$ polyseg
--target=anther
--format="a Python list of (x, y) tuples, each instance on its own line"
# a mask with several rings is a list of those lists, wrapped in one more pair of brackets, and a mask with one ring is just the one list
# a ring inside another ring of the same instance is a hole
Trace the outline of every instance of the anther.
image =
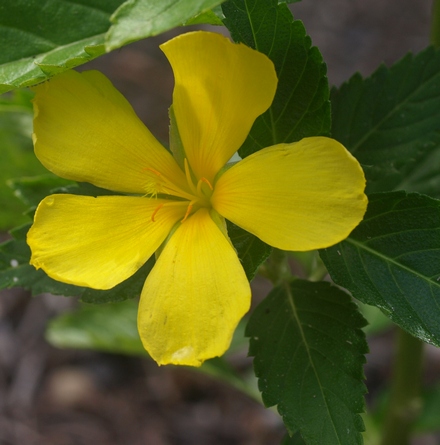
[(185, 221), (188, 217), (193, 207), (193, 202), (190, 202), (187, 208), (187, 210), (184, 217), (181, 221), (181, 223), (185, 222)]
[(163, 203), (158, 206), (157, 207), (152, 214), (151, 217), (152, 222), (155, 222), (155, 217), (158, 212), (164, 205), (164, 203)]
[(213, 190), (213, 188), (211, 184), (208, 179), (207, 179), (204, 177), (200, 178), (200, 181), (202, 181), (208, 185), (208, 186), (211, 190), (212, 192)]
[(142, 169), (145, 171), (150, 171), (155, 174), (155, 175), (160, 177), (161, 175), (162, 177), (161, 173), (154, 169), (150, 167), (146, 167)]

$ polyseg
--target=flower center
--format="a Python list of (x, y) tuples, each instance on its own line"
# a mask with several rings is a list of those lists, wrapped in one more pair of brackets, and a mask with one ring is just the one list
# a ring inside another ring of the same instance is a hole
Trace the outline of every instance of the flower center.
[(203, 207), (211, 208), (210, 198), (213, 192), (213, 187), (209, 180), (203, 177), (197, 180), (191, 171), (186, 158), (184, 160), (185, 175), (187, 182), (187, 188), (182, 188), (156, 170), (151, 168), (146, 168), (147, 174), (147, 180), (145, 186), (146, 195), (153, 197), (160, 195), (161, 198), (169, 199), (169, 203), (161, 203), (154, 211), (151, 218), (154, 223), (157, 214), (164, 206), (177, 205), (181, 206), (186, 200), (187, 204), (186, 212), (181, 222), (183, 222), (193, 213)]

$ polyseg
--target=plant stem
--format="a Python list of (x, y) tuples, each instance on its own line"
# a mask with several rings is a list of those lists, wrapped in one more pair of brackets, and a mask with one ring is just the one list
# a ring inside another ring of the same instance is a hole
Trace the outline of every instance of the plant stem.
[(440, 48), (440, 0), (433, 0), (432, 12), (431, 33), (430, 39), (433, 46), (437, 48)]
[(397, 348), (389, 403), (385, 419), (382, 445), (409, 445), (413, 425), (420, 412), (421, 406), (420, 394), (423, 353), (423, 342), (399, 328), (397, 334)]
[(289, 263), (288, 262), (288, 257), (287, 252), (277, 249), (273, 249), (272, 254), (266, 262), (260, 269), (260, 273), (271, 281), (274, 286), (280, 285), (283, 281), (291, 279), (292, 275)]

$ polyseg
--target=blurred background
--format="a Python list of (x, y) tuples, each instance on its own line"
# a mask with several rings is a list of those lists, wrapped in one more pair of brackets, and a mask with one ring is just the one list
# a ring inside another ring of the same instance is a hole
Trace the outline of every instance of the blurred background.
[[(242, 445), (279, 444), (284, 434), (284, 428), (277, 414), (232, 387), (213, 378), (184, 368), (158, 367), (146, 358), (80, 350), (58, 349), (48, 344), (44, 336), (47, 323), (56, 316), (75, 307), (76, 299), (43, 295), (32, 298), (24, 291), (15, 289), (0, 292), (0, 445), (215, 445), (219, 444)], [(382, 62), (390, 66), (409, 51), (417, 53), (429, 44), (431, 2), (427, 0), (304, 0), (290, 6), (296, 18), (302, 20), (314, 44), (319, 47), (327, 64), (330, 84), (338, 86), (357, 71), (368, 77)], [(186, 29), (182, 28), (120, 49), (80, 67), (79, 70), (98, 69), (107, 75), (131, 103), (140, 117), (160, 140), (168, 141), (168, 108), (171, 103), (173, 80), (172, 72), (158, 45)], [(369, 338), (370, 352), (365, 370), (369, 390), (368, 403), (376, 404), (390, 374), (392, 332), (385, 330)], [(438, 349), (428, 347), (426, 351), (425, 382), (430, 385), (440, 374), (440, 357)], [(244, 376), (250, 376), (252, 364), (244, 349), (231, 355), (228, 359), (234, 368)], [(262, 299), (270, 287), (263, 279), (257, 278), (253, 284), (255, 299)], [(413, 444), (422, 445), (439, 444), (440, 439), (432, 434), (421, 434)], [(5, 123), (0, 123), (0, 142), (5, 140)], [(0, 175), (8, 164), (5, 159), (0, 166)], [(5, 229), (0, 236), (4, 241), (8, 236)], [(17, 138), (28, 138), (21, 133)], [(0, 202), (1, 208), (9, 204)]]

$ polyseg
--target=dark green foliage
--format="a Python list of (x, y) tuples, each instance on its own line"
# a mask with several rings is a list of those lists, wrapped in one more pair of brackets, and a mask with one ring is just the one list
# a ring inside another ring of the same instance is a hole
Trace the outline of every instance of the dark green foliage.
[(363, 396), (365, 392), (362, 367), (365, 361), (364, 355), (368, 350), (364, 334), (361, 329), (366, 323), (347, 294), (328, 283), (297, 280), (274, 289), (252, 314), (245, 334), (251, 338), (249, 354), (255, 357), (254, 366), (265, 406), (276, 406), (291, 434), (299, 431), (305, 442), (312, 445), (362, 444), (363, 423), (359, 415), (364, 409)]
[(321, 251), (321, 256), (333, 280), (350, 291), (354, 297), (365, 303), (379, 307), (396, 323), (415, 336), (426, 342), (440, 346), (440, 201), (417, 193), (391, 192), (371, 195), (369, 205), (364, 219), (346, 240), (334, 246)]
[(225, 23), (235, 41), (243, 43), (267, 55), (274, 63), (279, 80), (277, 92), (271, 107), (255, 121), (249, 136), (241, 148), (240, 153), (243, 157), (261, 149), (279, 143), (297, 141), (305, 137), (329, 134), (331, 126), (328, 84), (325, 65), (318, 49), (311, 46), (311, 39), (307, 36), (302, 22), (293, 20), (292, 14), (285, 3), (280, 4), (275, 0), (229, 0), (222, 5), (225, 16)]
[(338, 90), (333, 90), (331, 96), (333, 115), (332, 136), (347, 147), (363, 166), (367, 179), (367, 191), (372, 192), (389, 191), (397, 189), (420, 192), (436, 197), (440, 197), (440, 177), (439, 173), (440, 159), (440, 52), (429, 48), (415, 56), (409, 54), (389, 69), (382, 65), (370, 78), (362, 79), (358, 73)]

